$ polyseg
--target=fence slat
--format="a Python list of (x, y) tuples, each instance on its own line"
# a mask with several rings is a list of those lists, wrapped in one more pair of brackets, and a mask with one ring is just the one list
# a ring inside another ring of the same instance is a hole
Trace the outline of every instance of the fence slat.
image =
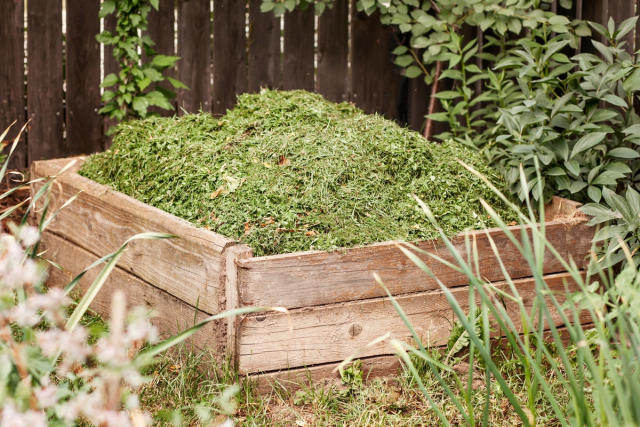
[(313, 5), (309, 5), (305, 10), (296, 10), (285, 15), (284, 22), (284, 42), (283, 87), (286, 89), (303, 89), (311, 91), (314, 89), (314, 14)]
[(235, 104), (237, 95), (247, 90), (247, 41), (245, 31), (246, 2), (242, 0), (218, 0), (214, 2), (213, 73), (213, 114), (224, 114), (227, 109), (232, 108)]
[(400, 119), (400, 104), (402, 100), (402, 88), (403, 78), (393, 64), (391, 52), (393, 44), (393, 35), (391, 29), (381, 24), (378, 12), (370, 16), (356, 10), (355, 3), (352, 7), (352, 73), (351, 77), (352, 87), (352, 100), (367, 113), (377, 112), (390, 119)]
[(66, 105), (67, 109), (66, 120), (67, 139), (65, 155), (82, 154), (96, 152), (102, 150), (102, 121), (97, 112), (100, 107), (100, 49), (95, 37), (99, 30), (99, 22), (98, 13), (100, 5), (100, 0), (67, 0), (66, 70)]
[(408, 85), (407, 104), (407, 125), (412, 129), (419, 131), (423, 130), (425, 122), (425, 117), (428, 111), (429, 97), (430, 93), (422, 75), (409, 81)]
[[(24, 16), (23, 1), (3, 1), (3, 23), (0, 27), (0, 84), (0, 132), (3, 132), (6, 127), (13, 122), (17, 121), (12, 130), (7, 136), (7, 140), (12, 141), (23, 124), (25, 119), (24, 80)], [(13, 168), (23, 168), (27, 166), (26, 157), (27, 147), (23, 136), (13, 155), (10, 165)]]
[(32, 120), (28, 128), (28, 154), (29, 161), (63, 156), (66, 152), (63, 142), (63, 79), (62, 56), (62, 0), (29, 0), (27, 15), (28, 19), (28, 28), (38, 30), (29, 32), (28, 39), (28, 76), (27, 80), (28, 110), (28, 115)]
[(249, 31), (248, 54), (248, 90), (252, 92), (258, 92), (261, 87), (276, 88), (280, 87), (281, 77), (280, 50), (280, 19), (275, 17), (270, 13), (264, 13), (260, 11), (260, 5), (262, 0), (249, 0)]
[(178, 55), (182, 58), (178, 63), (178, 78), (190, 88), (190, 90), (179, 90), (177, 96), (178, 107), (190, 112), (196, 112), (201, 109), (205, 111), (211, 111), (210, 100), (210, 0), (180, 0), (178, 12)]
[(318, 20), (318, 54), (316, 90), (330, 100), (337, 102), (348, 100), (348, 60), (349, 50), (348, 46), (349, 38), (349, 5), (348, 0), (335, 0), (333, 8), (325, 10)]
[[(148, 27), (147, 32), (155, 44), (154, 48), (157, 53), (167, 55), (175, 55), (175, 49), (174, 42), (175, 4), (174, 0), (159, 0), (159, 10), (152, 9), (148, 18)], [(170, 75), (170, 73), (164, 73)]]

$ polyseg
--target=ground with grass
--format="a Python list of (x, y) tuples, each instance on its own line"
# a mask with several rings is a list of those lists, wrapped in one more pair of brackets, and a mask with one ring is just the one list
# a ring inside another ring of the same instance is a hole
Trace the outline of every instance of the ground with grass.
[[(308, 385), (292, 393), (275, 386), (270, 392), (260, 395), (249, 384), (245, 384), (236, 396), (237, 406), (231, 416), (239, 425), (310, 426), (429, 426), (440, 425), (438, 417), (409, 374), (401, 372), (395, 377), (370, 379), (362, 383), (358, 381), (344, 382), (336, 379)], [(211, 409), (211, 419), (224, 420), (219, 395), (232, 384), (242, 382), (233, 371), (216, 363), (211, 355), (206, 353), (192, 354), (183, 349), (162, 358), (148, 373), (151, 380), (140, 390), (141, 405), (154, 415), (154, 420), (161, 425), (199, 425), (201, 415)], [(520, 420), (494, 379), (490, 381), (488, 401), (483, 368), (477, 367), (472, 378), (469, 404), (480, 421), (487, 407), (488, 426), (520, 426)], [(421, 371), (423, 380), (434, 401), (438, 403), (452, 425), (464, 425), (464, 419), (435, 377), (424, 367)], [(525, 403), (528, 397), (524, 381), (524, 369), (506, 352), (496, 351), (496, 359), (500, 364), (501, 371), (520, 400)], [(448, 360), (458, 377), (458, 383), (452, 374), (447, 380), (457, 397), (461, 397), (459, 386), (466, 390), (469, 370), (465, 357)], [(545, 402), (540, 397), (537, 425), (556, 425), (550, 408), (545, 408)], [(551, 381), (559, 398), (569, 398), (559, 381)]]
[(416, 194), (430, 206), (447, 234), (452, 235), (467, 229), (486, 227), (478, 199), (482, 197), (510, 220), (503, 203), (483, 183), (460, 166), (457, 158), (469, 163), (503, 189), (504, 185), (498, 173), (490, 168), (479, 153), (455, 143), (434, 144), (426, 142), (419, 134), (376, 115), (367, 115), (352, 105), (331, 103), (319, 95), (301, 91), (266, 91), (260, 94), (241, 95), (235, 108), (219, 119), (205, 113), (171, 118), (154, 118), (126, 123), (119, 127), (110, 150), (90, 157), (81, 171), (82, 175), (199, 225), (253, 246), (256, 256), (314, 249), (328, 250), (396, 239), (411, 241), (435, 237), (437, 232), (424, 218), (411, 195)]

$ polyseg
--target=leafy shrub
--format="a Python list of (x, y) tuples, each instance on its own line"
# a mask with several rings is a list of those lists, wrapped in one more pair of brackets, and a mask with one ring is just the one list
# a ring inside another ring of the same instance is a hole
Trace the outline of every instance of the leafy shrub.
[(152, 7), (158, 9), (159, 0), (106, 0), (101, 4), (100, 18), (116, 13), (116, 30), (114, 34), (106, 29), (97, 36), (98, 41), (107, 46), (113, 46), (113, 55), (120, 68), (119, 72), (106, 75), (101, 86), (105, 88), (102, 98), (104, 105), (99, 112), (117, 120), (128, 118), (143, 118), (149, 116), (149, 107), (157, 107), (167, 110), (174, 108), (170, 101), (176, 94), (160, 84), (166, 80), (176, 89), (188, 89), (183, 83), (171, 77), (162, 75), (165, 70), (174, 66), (180, 57), (156, 54), (153, 42), (145, 32), (147, 28), (147, 17)]
[[(445, 234), (441, 235), (455, 259), (454, 268), (469, 278), (469, 312), (464, 312), (460, 304), (449, 290), (418, 257), (416, 252), (438, 260), (437, 256), (408, 245), (401, 248), (417, 265), (438, 282), (468, 339), (466, 353), (450, 363), (435, 358), (423, 343), (400, 306), (393, 304), (413, 334), (415, 345), (392, 340), (393, 345), (419, 387), (431, 403), (444, 426), (450, 424), (448, 414), (443, 413), (423, 383), (426, 374), (431, 372), (456, 405), (467, 425), (487, 424), (489, 401), (506, 398), (524, 426), (535, 425), (547, 416), (543, 411), (551, 411), (553, 425), (636, 425), (640, 423), (637, 400), (633, 398), (640, 380), (640, 364), (636, 349), (640, 339), (640, 319), (636, 309), (640, 279), (640, 273), (630, 260), (628, 266), (616, 277), (610, 269), (597, 264), (586, 274), (575, 267), (572, 259), (564, 259), (546, 240), (544, 227), (535, 216), (519, 213), (519, 220), (531, 228), (531, 237), (525, 233), (514, 235), (495, 211), (486, 205), (487, 212), (517, 248), (531, 270), (536, 283), (535, 296), (525, 304), (512, 278), (504, 271), (508, 289), (503, 291), (476, 274), (474, 261), (478, 255), (461, 256)], [(580, 289), (561, 304), (557, 294), (549, 288), (542, 270), (544, 260), (550, 254), (560, 262)], [(496, 345), (509, 354), (522, 370), (522, 387), (515, 391), (513, 382), (503, 376), (498, 367)], [(460, 374), (451, 368), (451, 363), (457, 363), (466, 359), (467, 370)], [(471, 380), (484, 382), (483, 393), (476, 393)], [(457, 390), (452, 390), (444, 377), (456, 377)], [(428, 206), (421, 204), (430, 222), (437, 223)], [(504, 299), (517, 308), (513, 314), (506, 310)], [(500, 249), (492, 244), (494, 255), (501, 261)], [(505, 337), (498, 343), (488, 337), (501, 335)], [(545, 214), (542, 200), (538, 206), (541, 217)], [(557, 326), (554, 317), (559, 315), (562, 327)], [(567, 343), (563, 338), (561, 328), (565, 328)], [(497, 387), (490, 387), (494, 379)], [(591, 326), (582, 325), (593, 321)]]
[[(501, 102), (497, 125), (481, 136), (488, 154), (501, 169), (505, 170), (508, 183), (523, 201), (528, 194), (535, 196), (540, 192), (533, 188), (539, 186), (545, 199), (555, 194), (581, 201), (600, 202), (604, 188), (618, 191), (637, 180), (639, 154), (637, 148), (640, 119), (634, 109), (634, 101), (640, 86), (640, 70), (635, 58), (626, 52), (624, 38), (634, 29), (637, 18), (626, 19), (617, 30), (610, 19), (608, 29), (596, 24), (591, 24), (607, 43), (592, 41), (597, 53), (584, 53), (568, 58), (562, 51), (570, 43), (565, 35), (552, 36), (550, 32), (541, 31), (537, 37), (519, 40), (520, 47), (509, 50), (496, 67), (497, 73), (490, 72), (491, 78), (490, 89), (498, 93), (508, 93)], [(529, 188), (520, 187), (519, 164), (523, 164)], [(540, 182), (536, 177), (535, 165), (536, 160), (542, 169)]]

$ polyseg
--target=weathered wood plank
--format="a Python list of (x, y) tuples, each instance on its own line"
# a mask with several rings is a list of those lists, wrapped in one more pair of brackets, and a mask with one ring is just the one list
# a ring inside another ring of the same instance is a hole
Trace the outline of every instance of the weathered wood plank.
[[(411, 334), (388, 298), (377, 298), (371, 300), (295, 310), (285, 314), (270, 314), (245, 317), (240, 324), (238, 348), (239, 369), (242, 374), (261, 372), (341, 361), (350, 356), (362, 357), (392, 354), (393, 350), (387, 342), (369, 345), (375, 339), (388, 332), (393, 338), (410, 341)], [(395, 298), (427, 346), (438, 346), (446, 344), (456, 317), (442, 291), (429, 291)], [(574, 291), (578, 288), (566, 272), (546, 277), (546, 283), (555, 294), (559, 301), (563, 301), (566, 288)], [(531, 308), (535, 297), (535, 279), (520, 279), (514, 283), (525, 307)], [(463, 286), (451, 291), (463, 309), (468, 310), (469, 287)], [(515, 324), (519, 327), (520, 319), (518, 308), (514, 302), (506, 300), (506, 309)], [(558, 325), (562, 324), (559, 313), (552, 311), (553, 321)], [(508, 285), (503, 282), (494, 285), (505, 292), (510, 293)]]
[[(174, 234), (180, 238), (165, 240), (143, 240), (132, 242), (119, 263), (123, 269), (188, 303), (208, 313), (216, 313), (224, 309), (224, 250), (234, 242), (208, 230), (196, 228), (183, 220), (80, 176), (72, 169), (57, 179), (52, 192), (52, 210), (59, 206), (75, 194), (79, 196), (68, 209), (62, 210), (48, 229), (94, 254), (103, 254), (112, 252), (133, 235), (143, 232), (162, 232)], [(35, 162), (31, 169), (33, 178), (55, 175), (70, 159)], [(79, 161), (75, 166), (76, 171), (80, 165)]]
[[(251, 382), (259, 393), (264, 394), (272, 391), (274, 387), (283, 388), (290, 392), (294, 391), (302, 387), (313, 384), (320, 380), (334, 379), (339, 382), (341, 381), (339, 372), (337, 370), (338, 363), (330, 363), (310, 367), (290, 369), (281, 371), (250, 375), (246, 379)], [(385, 355), (360, 359), (363, 375), (365, 382), (369, 379), (377, 377), (394, 376), (399, 372), (402, 366), (398, 357), (391, 355)]]
[[(238, 292), (237, 267), (236, 263), (238, 259), (243, 259), (250, 258), (253, 253), (252, 249), (245, 245), (240, 244), (228, 248), (225, 252), (225, 310), (232, 310), (240, 307)], [(226, 345), (228, 350), (234, 361), (234, 366), (237, 362), (237, 340), (238, 318), (233, 316), (227, 320), (227, 338)]]
[[(417, 267), (398, 249), (399, 242), (387, 242), (378, 244), (332, 252), (306, 252), (260, 257), (239, 261), (240, 298), (243, 305), (275, 305), (293, 308), (321, 305), (384, 296), (385, 292), (373, 279), (373, 272), (378, 274), (393, 295), (437, 289), (438, 283)], [(530, 268), (502, 230), (491, 229), (474, 231), (455, 237), (453, 241), (459, 253), (467, 260), (469, 255), (467, 250), (466, 239), (476, 244), (482, 276), (491, 281), (505, 280), (500, 265), (491, 247), (489, 235), (493, 240), (512, 279), (531, 276)], [(563, 219), (546, 224), (546, 238), (566, 260), (571, 255), (579, 266), (584, 266), (590, 249), (593, 230), (585, 225), (585, 217)], [(449, 287), (464, 285), (468, 283), (465, 275), (423, 254), (419, 255), (439, 279)], [(444, 243), (438, 240), (419, 242), (417, 247), (435, 254), (450, 262), (455, 260)], [(563, 271), (561, 263), (548, 250), (545, 255), (544, 270), (545, 274)], [(520, 236), (520, 228), (514, 225), (511, 229), (516, 236)]]
[(210, 0), (178, 0), (178, 56), (182, 57), (178, 64), (178, 78), (191, 89), (189, 90), (179, 90), (177, 94), (177, 104), (179, 109), (183, 108), (188, 112), (211, 111), (210, 80)]
[(28, 27), (38, 31), (30, 31), (27, 42), (28, 46), (27, 100), (28, 106), (28, 116), (31, 120), (28, 129), (28, 161), (60, 157), (64, 155), (66, 151), (63, 138), (63, 76), (62, 53), (62, 0), (30, 0), (27, 10)]
[(67, 26), (66, 43), (66, 125), (67, 139), (65, 155), (80, 154), (88, 154), (102, 150), (102, 119), (97, 113), (101, 105), (100, 82), (100, 47), (95, 37), (100, 28), (98, 14), (100, 6), (100, 0), (67, 0), (66, 17)]
[[(7, 136), (7, 141), (12, 141), (18, 133), (25, 121), (25, 98), (24, 37), (24, 3), (20, 1), (2, 1), (3, 23), (0, 27), (0, 58), (3, 58), (0, 62), (0, 132), (4, 131), (12, 122), (17, 121), (12, 130)], [(17, 147), (10, 162), (10, 168), (25, 168), (27, 164), (27, 145), (24, 137)]]
[(262, 88), (278, 88), (281, 84), (280, 29), (280, 18), (275, 18), (272, 13), (264, 13), (260, 11), (261, 0), (249, 0), (249, 29), (248, 52), (248, 90), (251, 92), (257, 92)]
[[(175, 55), (174, 27), (175, 19), (175, 0), (160, 0), (158, 10), (152, 9), (148, 18), (148, 33), (155, 44), (154, 48), (157, 53), (167, 55)], [(165, 71), (165, 74), (173, 76), (175, 70)]]
[(317, 32), (318, 42), (317, 73), (316, 90), (328, 99), (338, 103), (347, 100), (349, 91), (348, 84), (349, 34), (349, 0), (336, 0), (331, 9), (327, 9), (318, 19), (318, 28)]
[(284, 20), (283, 89), (301, 89), (313, 91), (314, 87), (314, 16), (313, 5), (309, 5), (305, 10), (298, 9), (285, 15)]
[(223, 114), (235, 105), (237, 95), (246, 91), (248, 82), (247, 59), (247, 41), (245, 30), (246, 0), (218, 0), (214, 2), (213, 57), (213, 114)]
[(355, 3), (352, 7), (353, 13), (351, 19), (352, 33), (352, 68), (351, 79), (352, 101), (366, 112), (371, 113), (377, 112), (389, 119), (400, 119), (400, 108), (403, 96), (402, 90), (404, 77), (400, 75), (399, 70), (392, 62), (393, 36), (393, 28), (381, 25), (379, 12), (369, 16), (362, 12), (358, 12)]
[[(92, 303), (91, 308), (101, 315), (108, 318), (111, 308), (111, 296), (117, 290), (121, 290), (125, 293), (129, 307), (144, 306), (152, 310), (156, 314), (151, 323), (157, 326), (163, 338), (171, 336), (193, 325), (194, 321), (201, 321), (207, 314), (189, 305), (168, 293), (156, 288), (134, 276), (117, 266), (113, 271)], [(62, 269), (50, 268), (47, 284), (52, 287), (63, 287), (99, 257), (50, 232), (46, 232), (41, 236), (46, 259), (55, 261)], [(218, 356), (224, 356), (224, 328), (222, 322), (214, 323), (212, 322), (193, 335), (188, 342), (197, 348), (214, 350)], [(81, 280), (73, 292), (78, 295), (82, 295), (94, 280), (102, 267), (100, 266), (88, 272)], [(107, 254), (101, 252), (100, 257)]]

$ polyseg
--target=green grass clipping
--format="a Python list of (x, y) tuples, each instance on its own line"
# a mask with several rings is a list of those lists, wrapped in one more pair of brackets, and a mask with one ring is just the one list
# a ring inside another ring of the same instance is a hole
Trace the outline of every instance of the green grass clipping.
[(301, 91), (265, 91), (239, 96), (237, 105), (220, 119), (204, 113), (168, 118), (157, 117), (123, 123), (117, 129), (112, 147), (107, 151), (89, 157), (80, 174), (148, 204), (251, 246), (257, 256), (308, 250), (330, 250), (398, 239), (412, 241), (437, 237), (436, 232), (410, 195), (416, 194), (430, 206), (446, 233), (453, 235), (468, 229), (485, 228), (487, 218), (479, 202), (482, 197), (508, 220), (514, 217), (485, 185), (456, 162), (460, 159), (471, 165), (502, 189), (506, 187), (498, 173), (489, 166), (480, 153), (456, 143), (429, 143), (420, 135), (378, 115), (367, 115), (349, 103), (331, 103), (319, 95)]

